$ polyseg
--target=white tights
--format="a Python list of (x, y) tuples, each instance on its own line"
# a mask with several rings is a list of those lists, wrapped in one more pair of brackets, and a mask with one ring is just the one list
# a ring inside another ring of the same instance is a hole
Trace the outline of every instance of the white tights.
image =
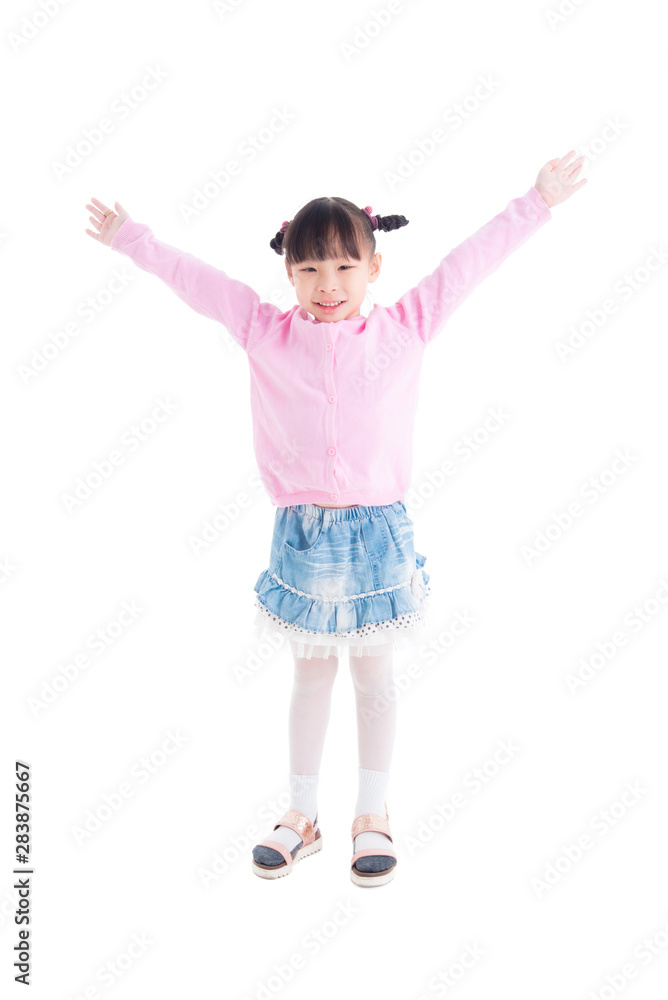
[[(336, 656), (325, 658), (301, 658), (294, 656), (294, 675), (289, 717), (290, 770), (292, 774), (315, 775), (319, 772), (330, 713), (333, 685), (338, 669), (338, 660)], [(358, 761), (361, 768), (388, 772), (394, 743), (396, 727), (396, 703), (394, 699), (381, 697), (393, 684), (393, 654), (391, 650), (379, 655), (349, 656), (349, 664), (355, 692), (358, 742)]]
[[(393, 652), (391, 648), (382, 654), (357, 656), (349, 655), (349, 665), (355, 693), (358, 743), (359, 783), (355, 815), (370, 812), (385, 816), (384, 802), (396, 728), (396, 700), (391, 697), (382, 697), (393, 684)], [(300, 658), (293, 654), (294, 674), (289, 714), (290, 806), (304, 812), (313, 822), (317, 809), (317, 783), (330, 713), (333, 684), (338, 671), (338, 658), (334, 655), (324, 658)], [(363, 833), (355, 839), (355, 850), (389, 843), (383, 834)], [(282, 841), (291, 850), (299, 841), (298, 835), (287, 827), (280, 827), (271, 833), (271, 839)]]

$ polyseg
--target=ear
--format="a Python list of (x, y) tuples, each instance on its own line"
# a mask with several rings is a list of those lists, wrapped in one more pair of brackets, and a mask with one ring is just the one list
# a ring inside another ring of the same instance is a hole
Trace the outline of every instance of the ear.
[(380, 274), (382, 262), (382, 253), (375, 253), (370, 262), (369, 277), (369, 282), (373, 282), (376, 281)]

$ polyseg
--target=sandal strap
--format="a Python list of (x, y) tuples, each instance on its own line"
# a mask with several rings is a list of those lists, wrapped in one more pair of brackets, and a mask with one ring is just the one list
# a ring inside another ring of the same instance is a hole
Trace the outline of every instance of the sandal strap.
[[(351, 861), (351, 866), (354, 866), (357, 859), (361, 857), (374, 856), (391, 857), (398, 861), (396, 853), (392, 849), (376, 848), (367, 848), (358, 851), (353, 854)], [(378, 875), (385, 874), (385, 871), (377, 873)]]
[[(285, 826), (295, 831), (303, 841), (303, 846), (310, 846), (315, 840), (315, 828), (308, 817), (297, 809), (292, 809), (287, 811), (281, 819), (280, 818), (273, 828), (276, 829), (280, 826)], [(315, 822), (317, 827), (317, 815)]]
[(288, 850), (286, 846), (279, 842), (268, 839), (261, 842), (255, 846), (259, 846), (269, 848), (279, 852), (283, 857), (287, 865), (290, 865), (294, 859), (293, 855)]
[(362, 814), (355, 819), (352, 825), (351, 832), (353, 839), (363, 832), (377, 832), (385, 834), (392, 841), (388, 818), (375, 814), (370, 814)]

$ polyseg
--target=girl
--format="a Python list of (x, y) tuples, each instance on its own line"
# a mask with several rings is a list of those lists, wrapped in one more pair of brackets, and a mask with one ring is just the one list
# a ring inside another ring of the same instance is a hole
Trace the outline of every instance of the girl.
[(551, 209), (587, 183), (577, 179), (584, 157), (571, 161), (574, 150), (543, 165), (531, 189), (443, 258), (437, 268), (390, 306), (375, 306), (366, 317), (359, 312), (369, 284), (379, 278), (382, 255), (376, 252), (374, 230), (390, 231), (408, 224), (403, 215), (379, 216), (343, 198), (314, 198), (277, 232), (270, 245), (284, 260), (299, 303), (286, 312), (260, 298), (252, 288), (188, 254), (159, 241), (146, 225), (134, 221), (117, 201), (115, 212), (95, 198), (87, 206), (94, 229), (86, 234), (130, 258), (141, 268), (156, 275), (196, 311), (222, 323), (247, 354), (250, 367), (254, 448), (262, 481), (276, 509), (268, 565), (255, 582), (254, 635), (276, 632), (288, 639), (295, 665), (289, 719), (290, 807), (267, 838), (253, 848), (252, 871), (267, 880), (287, 875), (299, 860), (322, 849), (322, 839), (317, 819), (317, 785), (334, 681), (342, 651), (347, 648), (356, 701), (359, 779), (352, 831), (351, 880), (364, 888), (390, 882), (397, 864), (385, 801), (395, 732), (396, 702), (381, 695), (393, 685), (393, 650), (416, 645), (423, 636), (429, 588), (424, 556), (413, 548), (413, 522), (402, 499), (411, 481), (412, 439), (423, 353), (456, 308), (485, 277), (551, 218)]

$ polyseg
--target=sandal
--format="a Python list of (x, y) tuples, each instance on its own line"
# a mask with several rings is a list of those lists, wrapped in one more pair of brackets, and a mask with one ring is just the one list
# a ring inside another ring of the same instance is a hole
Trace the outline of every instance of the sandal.
[[(317, 814), (313, 824), (305, 814), (293, 809), (287, 811), (281, 819), (274, 825), (273, 829), (284, 826), (294, 830), (303, 839), (290, 851), (280, 842), (267, 839), (257, 844), (252, 850), (253, 858), (252, 866), (254, 873), (261, 877), (271, 879), (281, 877), (290, 873), (297, 862), (322, 849), (322, 836), (318, 826)], [(277, 855), (281, 856), (282, 860), (278, 860)]]
[[(353, 854), (351, 862), (351, 879), (357, 886), (370, 886), (386, 884), (392, 880), (397, 862), (397, 856), (393, 849), (378, 847), (360, 849)], [(389, 817), (385, 803), (386, 814), (385, 818), (375, 814), (362, 814), (355, 819), (352, 825), (351, 832), (354, 846), (355, 837), (364, 832), (378, 832), (386, 835), (392, 841), (389, 824)], [(362, 862), (363, 868), (359, 867), (357, 863), (359, 858), (370, 858)], [(383, 863), (384, 858), (388, 859), (387, 863)]]

